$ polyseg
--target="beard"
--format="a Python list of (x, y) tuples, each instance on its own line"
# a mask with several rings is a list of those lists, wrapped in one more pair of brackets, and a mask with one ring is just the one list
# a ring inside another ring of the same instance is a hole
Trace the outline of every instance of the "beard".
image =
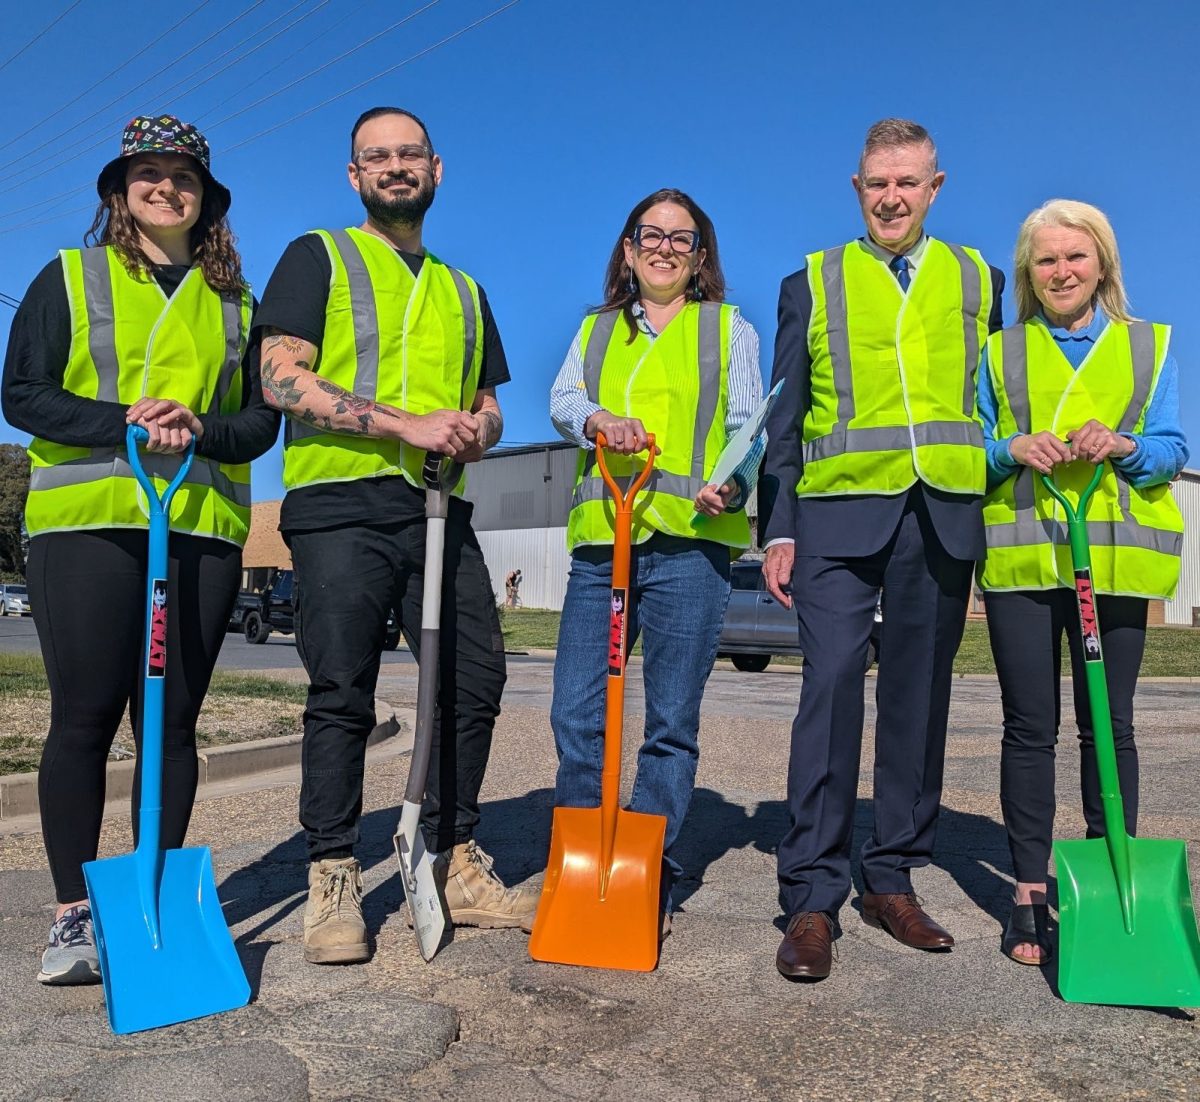
[[(412, 225), (420, 221), (434, 200), (436, 188), (431, 178), (425, 181), (415, 175), (407, 174), (383, 177), (374, 188), (360, 190), (360, 198), (370, 218), (379, 223), (387, 225)], [(379, 189), (385, 180), (389, 183), (398, 180), (416, 188), (414, 193), (404, 196), (388, 196)]]

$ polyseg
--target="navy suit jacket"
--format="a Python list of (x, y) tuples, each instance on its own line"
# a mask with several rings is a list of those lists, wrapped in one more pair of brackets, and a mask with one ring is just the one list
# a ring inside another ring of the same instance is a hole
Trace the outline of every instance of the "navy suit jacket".
[[(771, 387), (783, 378), (784, 386), (767, 422), (768, 446), (759, 487), (761, 544), (780, 538), (795, 539), (795, 554), (836, 558), (868, 556), (879, 550), (895, 531), (909, 495), (852, 495), (798, 499), (794, 492), (803, 471), (801, 428), (811, 401), (811, 360), (807, 337), (813, 302), (805, 268), (782, 280)], [(974, 560), (983, 558), (985, 545), (980, 496), (945, 493), (918, 482), (913, 492), (923, 493), (933, 526), (945, 551), (955, 559)], [(1003, 328), (1001, 299), (1005, 282), (1003, 272), (989, 266), (993, 294), (989, 333)]]

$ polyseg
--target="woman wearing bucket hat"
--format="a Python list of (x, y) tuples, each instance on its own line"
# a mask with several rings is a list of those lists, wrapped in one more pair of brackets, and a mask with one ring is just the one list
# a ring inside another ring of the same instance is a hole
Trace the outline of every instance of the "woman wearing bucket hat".
[(137, 738), (146, 586), (147, 520), (124, 450), (127, 424), (140, 424), (149, 431), (147, 470), (169, 480), (193, 440), (196, 457), (172, 509), (163, 779), (162, 847), (179, 848), (186, 832), (196, 788), (195, 725), (237, 593), (250, 513), (249, 462), (272, 446), (279, 416), (262, 401), (256, 353), (249, 345), (252, 300), (226, 218), (231, 194), (210, 172), (208, 143), (193, 126), (163, 115), (134, 118), (124, 130), (120, 152), (98, 175), (99, 208), (83, 249), (65, 249), (34, 279), (13, 321), (3, 373), (3, 411), (10, 424), (32, 434), (30, 490), (24, 518), (29, 535), (28, 586), (51, 693), (51, 722), (38, 777), (43, 834), (59, 904), (38, 979), (50, 985), (96, 982), (100, 975), (81, 865), (97, 856), (109, 748), (128, 706)]
[(555, 804), (560, 807), (599, 807), (615, 522), (593, 454), (598, 434), (605, 437), (611, 472), (622, 479), (645, 465), (632, 457), (646, 448), (648, 432), (655, 435), (656, 471), (635, 505), (628, 647), (642, 635), (646, 710), (645, 731), (629, 806), (632, 810), (667, 817), (661, 889), (662, 936), (671, 930), (672, 884), (684, 872), (672, 850), (691, 800), (699, 754), (700, 703), (713, 664), (730, 587), (730, 560), (751, 544), (748, 522), (741, 507), (727, 509), (734, 490), (706, 482), (727, 440), (751, 415), (762, 396), (758, 336), (736, 307), (724, 303), (725, 282), (712, 221), (694, 200), (677, 189), (659, 189), (633, 207), (616, 239), (604, 277), (604, 304), (585, 318), (550, 393), (551, 420), (562, 436), (580, 445), (578, 473), (567, 531), (571, 567), (558, 640), (551, 719), (559, 757)]
[(1168, 486), (1189, 458), (1179, 418), (1178, 369), (1169, 351), (1171, 327), (1136, 320), (1128, 310), (1115, 234), (1102, 211), (1086, 203), (1056, 198), (1029, 214), (1019, 232), (1015, 256), (1018, 323), (989, 338), (978, 378), (978, 404), (987, 447), (988, 493), (983, 507), (988, 550), (977, 579), (986, 596), (987, 622), (1002, 693), (1001, 803), (1017, 884), (1001, 949), (1018, 964), (1043, 965), (1050, 959), (1046, 886), (1055, 808), (1055, 758), (1059, 721), (1060, 650), (1064, 631), (1070, 651), (1076, 720), (1080, 739), (1080, 785), (1088, 838), (1104, 837), (1105, 831), (1073, 566), (1062, 514), (1040, 480), (1049, 472), (1075, 501), (1100, 463), (1107, 469), (1087, 508), (1092, 573), (1127, 829), (1136, 832), (1138, 761), (1133, 725), (1133, 701), (1145, 643), (1149, 599), (1171, 597), (1179, 575), (1183, 520)]

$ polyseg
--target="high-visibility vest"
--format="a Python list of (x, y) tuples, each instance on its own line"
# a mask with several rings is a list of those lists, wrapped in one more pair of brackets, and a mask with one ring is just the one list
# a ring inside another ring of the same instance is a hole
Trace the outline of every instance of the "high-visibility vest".
[(799, 497), (853, 494), (900, 494), (918, 481), (954, 493), (983, 494), (986, 480), (982, 432), (974, 412), (974, 382), (992, 305), (992, 287), (987, 264), (976, 250), (929, 239), (906, 294), (888, 266), (859, 241), (807, 256), (807, 270), (813, 305), (807, 340), (811, 359), (811, 403), (802, 424), (803, 470), (796, 489)]
[[(987, 342), (988, 368), (998, 404), (997, 438), (1050, 430), (1061, 438), (1093, 418), (1119, 432), (1140, 433), (1169, 347), (1170, 326), (1143, 322), (1108, 324), (1080, 367), (1074, 370), (1041, 317), (993, 334)], [(1090, 500), (1086, 515), (1091, 554), (1093, 588), (1100, 593), (1162, 598), (1173, 596), (1180, 572), (1183, 518), (1167, 483), (1137, 489), (1107, 461), (1101, 481)], [(988, 555), (979, 570), (979, 585), (986, 590), (1044, 590), (1075, 585), (1064, 510), (1044, 487), (1037, 472), (1025, 465), (986, 496), (983, 508)], [(1094, 473), (1092, 463), (1078, 461), (1054, 468), (1055, 481), (1075, 501)]]
[[(175, 399), (196, 413), (231, 414), (241, 407), (243, 392), (242, 362), (253, 308), (250, 292), (220, 293), (208, 286), (198, 265), (190, 270), (169, 299), (151, 276), (131, 276), (113, 247), (62, 250), (60, 254), (72, 320), (70, 352), (63, 379), (63, 389), (86, 398), (129, 405), (146, 396)], [(77, 447), (35, 437), (29, 446), (31, 473), (25, 518), (29, 535), (63, 530), (146, 527), (148, 506), (128, 463), (125, 446)], [(170, 526), (173, 531), (220, 539), (242, 546), (250, 529), (250, 464), (225, 464), (197, 455), (171, 506)], [(143, 453), (143, 463), (160, 493), (179, 470), (181, 456)]]
[[(650, 478), (635, 500), (633, 542), (644, 542), (656, 531), (675, 536), (706, 539), (735, 548), (749, 547), (749, 529), (744, 510), (706, 518), (700, 526), (693, 526), (695, 496), (704, 488), (726, 441), (725, 425), (732, 319), (737, 307), (708, 302), (687, 304), (653, 340), (636, 326), (633, 342), (628, 342), (629, 326), (618, 309), (587, 316), (580, 331), (586, 389), (591, 401), (618, 415), (639, 418), (660, 449)], [(596, 463), (594, 450), (581, 448), (567, 534), (568, 547), (612, 544), (615, 508)], [(645, 456), (606, 455), (610, 472), (625, 486), (633, 472), (644, 465)]]
[[(474, 402), (483, 358), (482, 323), (478, 288), (471, 278), (427, 253), (417, 276), (386, 241), (356, 228), (315, 232), (327, 248), (332, 268), (323, 339), (314, 369), (324, 378), (354, 394), (419, 416), (439, 409), (468, 410)], [(331, 433), (289, 415), (286, 422), (283, 481), (286, 488), (401, 474), (414, 486), (423, 488), (421, 472), (426, 452), (399, 440)], [(465, 478), (454, 491), (462, 494)]]

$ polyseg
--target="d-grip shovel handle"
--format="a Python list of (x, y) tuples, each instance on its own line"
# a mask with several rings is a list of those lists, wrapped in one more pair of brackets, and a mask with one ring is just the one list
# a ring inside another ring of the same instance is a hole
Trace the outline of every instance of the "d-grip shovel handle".
[(653, 469), (656, 451), (653, 433), (647, 436), (647, 461), (645, 467), (632, 480), (624, 494), (608, 468), (604, 453), (607, 443), (604, 433), (596, 433), (596, 455), (601, 474), (616, 505), (609, 627), (606, 714), (601, 792), (601, 852), (599, 892), (601, 899), (605, 898), (611, 870), (617, 823), (622, 749), (626, 632), (629, 600), (633, 505), (636, 495), (647, 482)]
[(1054, 481), (1052, 475), (1041, 474), (1041, 482), (1063, 508), (1066, 514), (1080, 619), (1082, 645), (1107, 844), (1117, 886), (1126, 932), (1133, 933), (1133, 901), (1128, 839), (1112, 727), (1110, 707), (1091, 570), (1090, 553), (1086, 519), (1087, 506), (1103, 475), (1103, 463), (1096, 465), (1091, 478), (1074, 506)]
[(164, 688), (166, 668), (169, 509), (172, 498), (188, 474), (194, 456), (195, 438), (190, 441), (178, 470), (160, 497), (144, 467), (137, 447), (149, 441), (149, 433), (143, 426), (129, 425), (125, 436), (129, 464), (147, 499), (149, 517), (143, 683), (142, 728), (140, 756), (140, 795), (138, 821), (137, 876), (145, 918), (155, 948), (161, 944), (158, 919), (158, 879), (161, 866), (160, 829), (162, 806), (162, 757)]

